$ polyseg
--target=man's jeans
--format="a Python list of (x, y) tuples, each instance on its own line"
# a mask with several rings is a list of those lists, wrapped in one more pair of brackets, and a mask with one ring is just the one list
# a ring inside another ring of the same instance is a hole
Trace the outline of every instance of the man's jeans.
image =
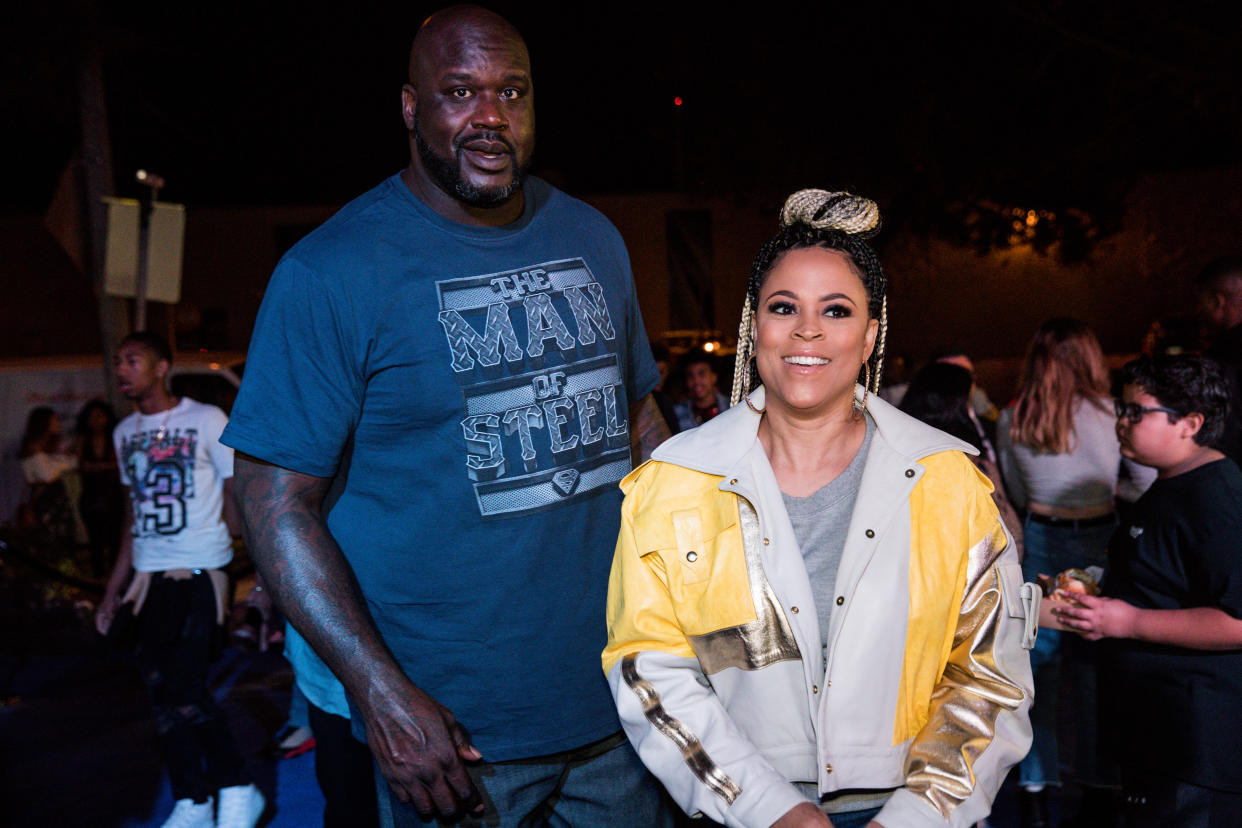
[[(673, 816), (661, 795), (661, 789), (642, 764), (622, 732), (600, 741), (568, 752), (530, 759), (493, 763), (481, 762), (468, 765), (470, 775), (483, 798), (487, 810), (480, 816), (469, 816), (455, 824), (467, 828), (524, 828), (538, 826), (577, 828), (604, 826), (619, 828), (670, 828)], [(411, 804), (401, 804), (377, 769), (376, 776), (381, 828), (431, 828), (439, 823), (422, 821)]]

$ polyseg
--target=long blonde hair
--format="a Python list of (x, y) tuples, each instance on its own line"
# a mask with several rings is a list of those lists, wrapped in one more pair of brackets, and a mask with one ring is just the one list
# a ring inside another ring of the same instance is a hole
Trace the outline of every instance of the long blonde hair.
[(1107, 368), (1099, 342), (1085, 322), (1069, 318), (1055, 318), (1042, 324), (1029, 345), (1024, 364), (1010, 434), (1012, 441), (1036, 451), (1057, 454), (1069, 453), (1074, 447), (1073, 409), (1076, 402), (1082, 398), (1106, 411), (1105, 399), (1109, 391)]

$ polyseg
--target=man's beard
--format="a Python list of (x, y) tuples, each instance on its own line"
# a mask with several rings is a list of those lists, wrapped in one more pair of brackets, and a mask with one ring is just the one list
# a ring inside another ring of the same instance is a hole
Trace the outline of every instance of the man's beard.
[[(507, 137), (488, 132), (467, 136), (454, 142), (455, 157), (445, 158), (437, 155), (423, 137), (415, 114), (413, 130), (417, 152), (424, 168), (439, 187), (470, 207), (489, 208), (505, 204), (521, 191), (524, 178), (529, 168), (529, 162), (518, 166), (515, 148)], [(508, 184), (501, 186), (484, 187), (463, 180), (460, 171), (460, 155), (462, 144), (484, 137), (488, 140), (499, 141), (509, 147), (514, 163), (512, 177)]]

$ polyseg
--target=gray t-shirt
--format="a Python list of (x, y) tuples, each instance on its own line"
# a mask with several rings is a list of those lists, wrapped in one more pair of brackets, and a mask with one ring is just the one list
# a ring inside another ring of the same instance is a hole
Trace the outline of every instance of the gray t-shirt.
[[(782, 497), (806, 566), (814, 595), (820, 631), (820, 642), (826, 657), (827, 633), (835, 606), (835, 583), (866, 459), (875, 429), (874, 423), (868, 415), (864, 439), (855, 457), (839, 476), (808, 497), (796, 497), (783, 493)], [(822, 801), (821, 808), (828, 814), (852, 812), (882, 806), (891, 795), (892, 790), (861, 790), (837, 794)], [(817, 782), (799, 781), (797, 786), (812, 802), (819, 799)]]
[(795, 497), (782, 492), (782, 497), (809, 575), (819, 621), (821, 645), (826, 650), (829, 625), (834, 607), (835, 583), (866, 458), (875, 428), (871, 418), (867, 417), (864, 439), (855, 457), (839, 476), (808, 497)]

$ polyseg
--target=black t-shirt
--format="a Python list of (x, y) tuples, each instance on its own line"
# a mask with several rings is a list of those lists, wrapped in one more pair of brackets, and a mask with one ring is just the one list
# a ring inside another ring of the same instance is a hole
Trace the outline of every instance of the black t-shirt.
[[(1121, 639), (1106, 642), (1105, 674), (1102, 678), (1102, 711), (1113, 711), (1109, 738), (1123, 766), (1134, 766), (1207, 787), (1242, 793), (1242, 762), (1237, 761), (1242, 738), (1242, 651), (1202, 651)], [(1103, 593), (1146, 609), (1218, 608), (1234, 617), (1242, 617), (1242, 473), (1232, 460), (1221, 459), (1168, 479), (1157, 480), (1136, 504), (1130, 519), (1119, 527), (1110, 544), (1109, 571)]]

